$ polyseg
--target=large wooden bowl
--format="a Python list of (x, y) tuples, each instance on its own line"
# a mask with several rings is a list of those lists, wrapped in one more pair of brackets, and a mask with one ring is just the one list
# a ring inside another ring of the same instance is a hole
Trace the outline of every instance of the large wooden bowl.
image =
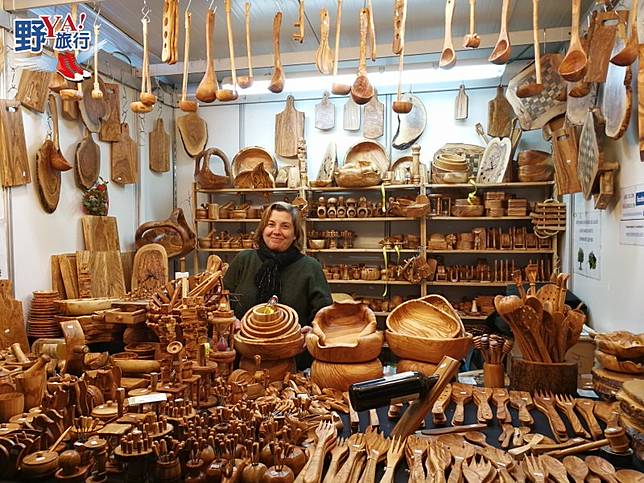
[(384, 340), (384, 335), (381, 331), (377, 331), (370, 334), (361, 336), (358, 339), (355, 346), (345, 345), (326, 346), (321, 344), (319, 336), (313, 332), (306, 335), (306, 345), (309, 352), (314, 359), (326, 362), (339, 363), (353, 363), (366, 362), (374, 359), (378, 357), (381, 351)]
[(268, 308), (267, 304), (261, 304), (253, 307), (246, 312), (241, 321), (240, 335), (246, 339), (260, 341), (269, 341), (275, 343), (292, 341), (301, 337), (300, 327), (297, 314), (292, 308), (282, 304), (276, 304), (272, 307), (271, 312), (267, 312)]
[(436, 294), (430, 294), (420, 298), (423, 301), (431, 304), (455, 318), (459, 322), (461, 326), (461, 332), (458, 336), (465, 334), (465, 330), (460, 316), (448, 300), (444, 297), (440, 295)]
[(261, 147), (255, 146), (242, 148), (234, 157), (231, 168), (233, 179), (243, 172), (252, 171), (259, 164), (264, 164), (264, 169), (274, 177), (277, 175), (278, 167), (275, 160), (268, 151)]
[(438, 366), (438, 364), (427, 363), (408, 359), (399, 359), (396, 365), (396, 372), (401, 373), (409, 371), (416, 371), (421, 373), (427, 376), (432, 376)]
[(626, 331), (611, 332), (613, 333), (599, 334), (595, 336), (595, 343), (600, 350), (606, 353), (615, 355), (618, 359), (638, 359), (644, 357), (644, 334), (636, 334)]
[(459, 337), (463, 331), (463, 326), (461, 321), (431, 303), (421, 300), (410, 300), (399, 305), (387, 316), (386, 323), (388, 329), (393, 332), (403, 335), (408, 335), (423, 338), (429, 338), (434, 339)]
[(456, 338), (444, 338), (440, 339), (417, 337), (401, 334), (388, 330), (385, 334), (386, 340), (391, 351), (400, 359), (408, 359), (435, 364), (439, 363), (443, 356), (449, 356), (457, 360), (465, 358), (472, 345), (473, 334), (466, 333), (465, 336)]
[(263, 360), (280, 360), (293, 357), (304, 351), (304, 337), (300, 332), (299, 337), (290, 340), (277, 342), (273, 342), (269, 340), (253, 339), (244, 338), (240, 333), (234, 335), (236, 350), (246, 358), (254, 358), (255, 355), (260, 355)]
[(615, 355), (606, 353), (597, 349), (595, 352), (595, 357), (597, 361), (602, 367), (611, 371), (619, 372), (629, 374), (644, 374), (644, 365), (643, 363), (631, 360), (620, 360)]
[(374, 163), (378, 169), (381, 178), (383, 178), (389, 169), (390, 162), (385, 149), (381, 144), (375, 141), (365, 140), (357, 143), (350, 147), (347, 152), (344, 161), (344, 165), (357, 161), (370, 161)]
[(311, 369), (311, 380), (321, 388), (333, 388), (345, 392), (351, 384), (382, 377), (383, 373), (383, 367), (380, 360), (376, 359), (369, 362), (353, 364), (337, 364), (314, 360)]

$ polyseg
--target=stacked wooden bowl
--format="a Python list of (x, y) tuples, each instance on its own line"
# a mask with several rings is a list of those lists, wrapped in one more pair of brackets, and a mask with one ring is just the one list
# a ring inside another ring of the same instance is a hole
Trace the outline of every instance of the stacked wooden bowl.
[(458, 154), (446, 153), (437, 153), (433, 160), (431, 168), (431, 175), (432, 183), (439, 184), (443, 184), (466, 183), (469, 177), (469, 164), (464, 156)]
[(596, 392), (608, 398), (614, 398), (625, 382), (632, 379), (644, 381), (644, 334), (635, 334), (625, 331), (620, 331), (595, 335), (595, 342), (596, 346), (595, 357), (597, 365), (592, 369), (593, 379), (593, 385)]
[(554, 166), (552, 158), (550, 154), (546, 152), (535, 150), (527, 150), (519, 153), (518, 158), (518, 177), (520, 182), (539, 182), (552, 180), (554, 175)]
[(27, 333), (29, 337), (40, 338), (53, 338), (62, 337), (62, 333), (60, 325), (55, 319), (57, 312), (54, 302), (59, 299), (59, 295), (57, 291), (34, 291), (28, 319), (28, 328)]
[(472, 346), (472, 335), (465, 332), (463, 324), (459, 316), (449, 302), (440, 295), (432, 294), (422, 298), (408, 301), (396, 307), (388, 316), (386, 322), (387, 326), (386, 339), (390, 349), (400, 360), (397, 367), (397, 371), (417, 370), (431, 376), (443, 356), (449, 356), (455, 359), (459, 360), (465, 357)]
[(384, 337), (382, 332), (377, 330), (377, 324), (375, 314), (367, 305), (356, 301), (336, 302), (320, 310), (316, 315), (312, 325), (312, 332), (306, 335), (306, 347), (314, 359), (311, 370), (312, 380), (322, 388), (330, 387), (346, 392), (351, 384), (381, 377), (383, 372), (382, 364), (378, 358), (383, 344)]
[[(254, 306), (242, 318), (240, 331), (234, 335), (235, 347), (242, 357), (251, 360), (244, 363), (254, 362), (255, 356), (261, 356), (262, 364), (266, 361), (291, 361), (293, 364), (279, 365), (285, 368), (283, 376), (287, 372), (287, 368), (294, 365), (294, 357), (304, 351), (304, 339), (298, 319), (297, 312), (287, 305), (277, 304), (262, 304)], [(271, 373), (271, 377), (274, 381), (279, 375)], [(267, 364), (274, 368), (275, 364)]]

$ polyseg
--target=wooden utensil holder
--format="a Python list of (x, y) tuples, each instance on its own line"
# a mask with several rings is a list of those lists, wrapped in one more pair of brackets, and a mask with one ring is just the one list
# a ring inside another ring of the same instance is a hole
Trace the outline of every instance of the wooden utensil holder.
[(514, 390), (534, 392), (538, 390), (545, 391), (549, 391), (556, 394), (576, 394), (577, 390), (578, 367), (577, 362), (547, 363), (529, 361), (521, 358), (513, 358), (510, 373), (510, 389)]
[(501, 364), (483, 363), (484, 386), (488, 388), (505, 388), (505, 379), (504, 366)]

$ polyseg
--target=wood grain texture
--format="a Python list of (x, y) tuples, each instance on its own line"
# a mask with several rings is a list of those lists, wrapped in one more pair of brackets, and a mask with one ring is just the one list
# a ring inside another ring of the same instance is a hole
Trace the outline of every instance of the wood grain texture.
[(588, 53), (588, 68), (584, 80), (586, 82), (591, 82), (602, 83), (606, 80), (606, 76), (608, 71), (608, 65), (615, 42), (617, 30), (617, 25), (616, 21), (619, 17), (612, 11), (599, 13), (594, 11), (590, 31), (591, 30)]
[(117, 142), (112, 143), (110, 160), (111, 162), (111, 178), (115, 183), (123, 185), (128, 184), (135, 184), (138, 179), (138, 165), (139, 165), (137, 144), (130, 136), (129, 131), (129, 127), (126, 122), (121, 125), (121, 136)]
[(106, 216), (96, 216), (86, 215), (81, 218), (82, 229), (86, 250), (95, 251), (99, 251), (120, 250), (120, 245), (117, 221), (116, 217)]
[(563, 115), (554, 119), (548, 123), (549, 128), (551, 132), (551, 138), (554, 164), (555, 168), (555, 178), (558, 194), (569, 194), (581, 191), (581, 187), (578, 177), (578, 136), (575, 127), (566, 123)]
[(66, 295), (63, 278), (61, 272), (59, 260), (57, 255), (52, 255), (50, 258), (50, 266), (51, 282), (52, 290), (58, 292), (60, 298), (63, 299), (67, 298)]
[(53, 213), (56, 209), (60, 198), (61, 186), (61, 172), (52, 168), (50, 160), (51, 150), (46, 148), (46, 146), (54, 146), (47, 143), (36, 153), (36, 161), (35, 165), (38, 190), (39, 197), (43, 208), (47, 213)]
[(0, 100), (0, 148), (1, 152), (0, 159), (0, 174), (2, 178), (2, 186), (6, 187), (23, 185), (31, 182), (31, 177), (23, 124), (21, 107), (19, 101), (13, 100)]
[(376, 93), (364, 107), (364, 115), (363, 136), (369, 139), (376, 139), (380, 137), (384, 134), (384, 104), (379, 101)]
[(165, 131), (163, 119), (159, 118), (155, 123), (154, 129), (149, 133), (149, 167), (151, 171), (162, 173), (170, 171), (170, 156), (171, 142), (169, 134)]
[(349, 96), (343, 108), (343, 129), (347, 131), (356, 131), (360, 129), (361, 123), (361, 109), (359, 105)]
[(76, 254), (64, 254), (57, 256), (66, 296), (67, 299), (74, 299), (79, 298), (79, 289), (76, 259)]
[(488, 102), (488, 118), (487, 135), (494, 137), (509, 137), (512, 125), (512, 120), (515, 116), (513, 108), (506, 98), (503, 91), (503, 87), (499, 86), (497, 89), (497, 93), (495, 98)]
[(80, 251), (76, 253), (77, 271), (80, 283), (81, 278), (89, 277), (89, 291), (91, 297), (121, 297), (125, 295), (125, 285), (120, 252), (112, 249), (111, 251)]
[(121, 113), (120, 108), (120, 88), (119, 84), (113, 83), (104, 83), (103, 98), (106, 108), (106, 115), (102, 118), (99, 133), (99, 140), (106, 142), (115, 142), (119, 140), (121, 132), (120, 121), (120, 117)]
[(13, 343), (19, 343), (24, 352), (28, 352), (29, 348), (24, 319), (22, 302), (11, 298), (0, 298), (0, 319), (2, 322), (2, 329), (0, 332), (0, 350), (8, 349)]
[(167, 284), (169, 274), (167, 253), (165, 249), (162, 245), (153, 243), (144, 246), (138, 249), (135, 255), (132, 269), (131, 282), (131, 289), (134, 290), (140, 289), (147, 293), (151, 293)]
[[(107, 115), (108, 111), (107, 106), (104, 99), (93, 99), (91, 95), (94, 84), (94, 78), (90, 79), (87, 79), (82, 82), (83, 98), (78, 103), (80, 114), (84, 124), (93, 133), (97, 133), (100, 131), (101, 121)], [(102, 91), (104, 91), (104, 82), (99, 78), (99, 85)]]
[(45, 113), (45, 105), (49, 91), (48, 88), (51, 78), (51, 72), (39, 71), (23, 70), (20, 79), (16, 99), (25, 107), (31, 110), (41, 113)]
[(129, 251), (125, 252), (121, 252), (121, 261), (122, 265), (126, 289), (127, 293), (131, 291), (131, 282), (133, 266), (135, 251)]
[(638, 100), (638, 120), (640, 155), (640, 160), (644, 162), (644, 44), (640, 44), (639, 49), (638, 78), (637, 77)]
[(329, 130), (334, 128), (335, 124), (335, 106), (329, 99), (329, 93), (325, 91), (323, 94), (323, 98), (320, 103), (316, 104), (315, 109), (315, 128), (321, 130)]
[(298, 140), (304, 137), (304, 129), (305, 117), (304, 113), (295, 109), (293, 96), (288, 95), (286, 102), (285, 110), (275, 115), (275, 153), (283, 157), (292, 158), (297, 158), (297, 148)]
[(194, 112), (190, 112), (176, 119), (176, 122), (184, 148), (190, 157), (195, 157), (205, 149), (208, 138), (208, 133), (205, 121)]
[(98, 179), (100, 170), (100, 151), (99, 147), (94, 141), (90, 131), (86, 130), (84, 137), (77, 146), (75, 156), (75, 176), (77, 184), (81, 187), (86, 189), (90, 189)]

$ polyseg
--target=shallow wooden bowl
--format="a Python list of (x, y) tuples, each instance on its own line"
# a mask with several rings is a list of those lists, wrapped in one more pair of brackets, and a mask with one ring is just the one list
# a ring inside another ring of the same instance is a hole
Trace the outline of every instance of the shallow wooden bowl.
[(630, 374), (644, 374), (644, 365), (643, 363), (630, 360), (620, 360), (615, 355), (606, 353), (597, 349), (595, 352), (595, 357), (598, 363), (604, 368), (612, 371)]
[(600, 350), (606, 353), (615, 355), (618, 359), (638, 359), (644, 357), (644, 334), (635, 334), (625, 331), (618, 331), (605, 334), (598, 334), (595, 338), (595, 343)]
[(352, 364), (337, 364), (314, 360), (311, 367), (311, 380), (321, 388), (333, 388), (345, 392), (351, 384), (382, 377), (383, 373), (383, 367), (381, 362), (377, 359), (367, 362)]
[(324, 249), (326, 245), (326, 240), (324, 239), (310, 239), (309, 238), (308, 243), (310, 249)]
[(439, 363), (443, 356), (449, 356), (457, 360), (461, 360), (465, 357), (472, 346), (473, 335), (467, 332), (464, 337), (435, 339), (405, 335), (389, 330), (385, 332), (386, 341), (391, 351), (400, 359), (408, 359), (435, 364)]
[(250, 146), (242, 149), (234, 156), (231, 167), (233, 179), (243, 172), (251, 171), (259, 164), (264, 164), (264, 169), (274, 177), (277, 175), (278, 167), (276, 161), (270, 153), (263, 148), (256, 146)]
[(421, 300), (410, 300), (399, 305), (387, 316), (386, 323), (387, 327), (390, 331), (398, 333), (402, 335), (410, 335), (422, 338), (450, 338), (457, 337), (462, 334), (463, 330), (462, 322), (456, 318), (432, 304)]
[(280, 342), (268, 342), (264, 340), (250, 339), (244, 337), (238, 333), (234, 335), (235, 347), (240, 354), (248, 358), (254, 358), (255, 355), (260, 355), (263, 360), (280, 360), (294, 357), (304, 351), (304, 336), (300, 333), (299, 337), (293, 340)]
[(100, 310), (105, 310), (111, 308), (112, 304), (116, 299), (104, 298), (89, 298), (87, 299), (78, 299), (56, 300), (53, 302), (56, 309), (60, 314), (72, 316), (77, 315), (88, 315)]
[(420, 300), (431, 304), (435, 306), (454, 317), (460, 323), (461, 327), (461, 333), (458, 335), (463, 335), (465, 332), (464, 326), (460, 317), (460, 316), (448, 300), (444, 297), (440, 295), (436, 294), (430, 294), (423, 297), (422, 296)]
[(366, 140), (364, 141), (360, 141), (349, 148), (346, 154), (344, 162), (345, 165), (351, 162), (360, 161), (371, 161), (378, 169), (381, 178), (385, 177), (390, 165), (390, 162), (385, 149), (379, 142)]
[(409, 371), (415, 371), (420, 372), (425, 375), (429, 376), (433, 375), (435, 371), (438, 366), (438, 364), (427, 363), (408, 359), (399, 359), (396, 365), (396, 372), (401, 373)]
[(336, 302), (318, 311), (312, 323), (312, 331), (319, 336), (320, 343), (327, 347), (356, 347), (358, 339), (362, 336), (374, 333), (377, 327), (377, 321), (374, 313), (367, 305), (357, 301), (347, 301), (345, 302)]

